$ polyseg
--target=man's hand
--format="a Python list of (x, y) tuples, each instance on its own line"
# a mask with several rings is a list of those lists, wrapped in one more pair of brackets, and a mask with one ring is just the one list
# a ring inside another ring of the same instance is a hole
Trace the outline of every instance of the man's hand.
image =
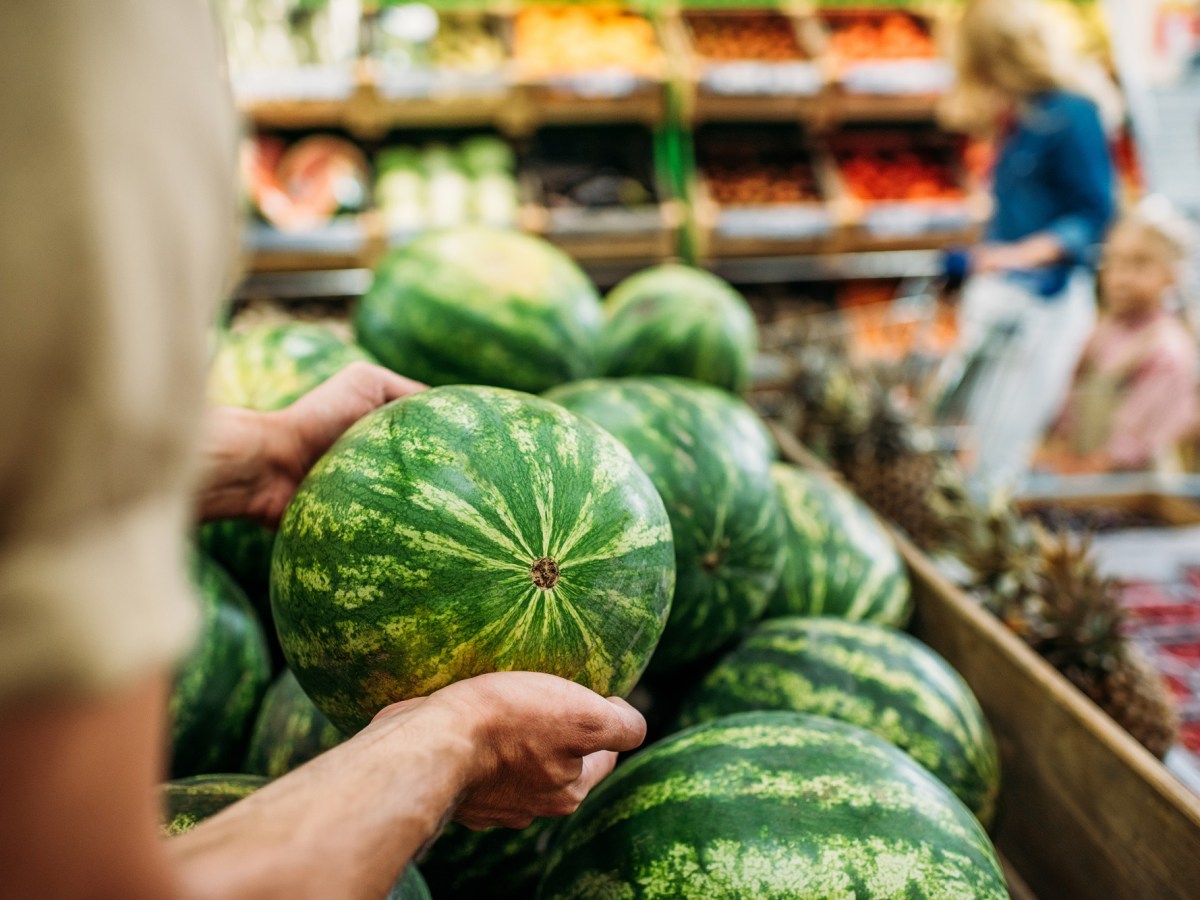
[(970, 258), (970, 270), (972, 274), (990, 274), (995, 273), (1029, 271), (1060, 262), (1063, 257), (1062, 245), (1055, 236), (1048, 234), (1037, 234), (1018, 242), (984, 244), (972, 251)]
[(469, 729), (474, 753), (465, 788), (453, 819), (473, 829), (503, 826), (522, 829), (539, 817), (568, 815), (575, 810), (591, 789), (613, 770), (618, 752), (636, 749), (645, 738), (646, 726), (642, 716), (621, 699), (602, 697), (581, 686), (554, 676), (524, 672), (507, 672), (479, 676), (447, 687), (426, 698), (403, 702), (386, 708), (376, 718), (376, 723), (411, 712), (418, 705), (429, 705), (420, 712), (446, 711)]
[(253, 519), (274, 528), (298, 486), (316, 460), (359, 418), (388, 402), (420, 391), (424, 386), (381, 367), (361, 362), (352, 364), (283, 410), (266, 414), (224, 407), (211, 412), (206, 435), (199, 512), (202, 520), (239, 517)]

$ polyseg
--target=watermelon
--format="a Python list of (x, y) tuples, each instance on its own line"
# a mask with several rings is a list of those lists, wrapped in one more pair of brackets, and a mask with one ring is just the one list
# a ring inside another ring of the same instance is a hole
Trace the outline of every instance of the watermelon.
[[(220, 335), (208, 378), (208, 401), (214, 405), (272, 411), (284, 408), (354, 362), (375, 362), (367, 352), (322, 325), (301, 322), (263, 323)], [(230, 519), (207, 523), (199, 529), (200, 546), (229, 571), (257, 605), (267, 597), (274, 532), (249, 520)], [(265, 601), (260, 612), (267, 613)]]
[[(172, 781), (162, 786), (161, 792), (165, 815), (163, 831), (168, 837), (187, 832), (201, 822), (246, 797), (267, 783), (268, 779), (259, 776), (240, 774), (209, 774)], [(417, 867), (409, 864), (388, 894), (387, 900), (432, 900), (429, 891)]]
[(538, 894), (540, 900), (575, 898), (897, 898), (1000, 900), (1008, 895), (997, 855), (980, 823), (945, 786), (896, 747), (861, 729), (830, 719), (774, 710), (731, 716), (678, 733), (629, 760), (595, 790), (556, 835)]
[(270, 658), (264, 633), (243, 591), (219, 565), (198, 552), (192, 562), (192, 579), (203, 611), (199, 639), (176, 674), (169, 707), (172, 724), (172, 777), (236, 770), (242, 759), (254, 717), (270, 679)]
[(910, 587), (906, 567), (893, 540), (871, 510), (851, 492), (822, 473), (811, 472), (786, 464), (776, 464), (771, 471), (786, 519), (786, 543), (782, 576), (766, 613), (769, 618), (793, 615), (825, 615), (903, 627), (911, 613)]
[(903, 750), (946, 784), (987, 826), (992, 818), (999, 786), (999, 763), (996, 745), (982, 711), (966, 683), (940, 656), (912, 637), (886, 626), (835, 619), (795, 617), (762, 622), (743, 638), (742, 643), (713, 670), (686, 699), (680, 719), (687, 726), (735, 713), (756, 710), (790, 710), (837, 719), (869, 730)]
[(290, 670), (285, 670), (267, 691), (253, 729), (244, 767), (244, 771), (274, 778), (280, 776), (342, 742), (343, 736), (308, 698)]
[(494, 900), (525, 900), (533, 896), (544, 868), (545, 854), (558, 820), (540, 819), (521, 831), (503, 828), (474, 831), (451, 823), (420, 860), (421, 868), (433, 894), (441, 900), (473, 900), (482, 896)]
[(604, 319), (598, 293), (579, 267), (566, 254), (539, 238), (475, 226), (426, 234), (387, 256), (376, 270), (374, 282), (358, 306), (355, 324), (360, 343), (387, 365), (400, 373), (431, 385), (484, 384), (538, 393), (560, 383), (596, 375), (596, 349)]
[(674, 554), (667, 514), (653, 485), (622, 446), (602, 429), (547, 401), (511, 390), (453, 385), (424, 391), (383, 407), (354, 425), (304, 480), (283, 517), (273, 556), (271, 600), (284, 655), (306, 693), (343, 733), (354, 733), (389, 703), (430, 693), (456, 680), (503, 669), (541, 671), (572, 679), (604, 695), (627, 694), (644, 669), (666, 623), (674, 580)]
[(199, 823), (249, 795), (267, 783), (268, 779), (259, 776), (240, 774), (207, 774), (174, 780), (161, 786), (161, 794), (165, 815), (163, 830), (168, 836), (184, 833)]
[(602, 373), (608, 376), (672, 375), (690, 378), (732, 391), (740, 391), (748, 386), (752, 362), (757, 350), (757, 325), (746, 300), (724, 280), (702, 270), (680, 265), (663, 265), (635, 274), (618, 285), (605, 299), (606, 323), (602, 337), (600, 355)]
[(670, 515), (676, 550), (677, 583), (670, 620), (651, 667), (656, 671), (670, 670), (719, 648), (762, 614), (777, 585), (782, 562), (783, 524), (769, 470), (774, 448), (759, 419), (748, 406), (726, 392), (685, 379), (650, 377), (586, 381), (562, 387), (546, 395), (570, 410), (597, 422), (625, 444), (656, 486)]

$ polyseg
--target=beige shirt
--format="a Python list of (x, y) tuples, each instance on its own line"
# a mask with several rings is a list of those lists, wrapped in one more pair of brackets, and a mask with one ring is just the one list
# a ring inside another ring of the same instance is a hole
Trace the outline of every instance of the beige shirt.
[(204, 0), (4, 0), (0, 5), (0, 669), (0, 704), (42, 690), (105, 690), (176, 658), (190, 642), (195, 614), (181, 559), (189, 516), (188, 495), (202, 408), (206, 329), (230, 270), (235, 198), (236, 121), (220, 71), (221, 51), (210, 8)]

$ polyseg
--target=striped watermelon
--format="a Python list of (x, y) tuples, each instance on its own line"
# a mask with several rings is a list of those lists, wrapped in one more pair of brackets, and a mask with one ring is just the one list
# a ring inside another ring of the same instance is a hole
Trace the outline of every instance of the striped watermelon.
[(940, 779), (987, 825), (992, 819), (999, 786), (999, 763), (996, 745), (982, 711), (966, 683), (941, 657), (912, 637), (885, 626), (834, 619), (797, 617), (760, 622), (685, 700), (680, 722), (689, 726), (733, 713), (757, 710), (792, 710), (836, 719), (867, 729), (902, 749)]
[[(210, 404), (268, 411), (284, 408), (353, 362), (375, 362), (368, 353), (328, 328), (314, 323), (294, 322), (263, 323), (221, 334), (209, 371), (208, 396)], [(199, 545), (228, 570), (256, 604), (263, 600), (261, 612), (266, 613), (270, 558), (275, 532), (249, 521), (232, 519), (208, 523), (199, 529)]]
[(528, 900), (534, 893), (544, 869), (546, 850), (558, 820), (539, 819), (524, 830), (494, 828), (483, 831), (473, 831), (457, 824), (450, 824), (420, 860), (422, 872), (438, 900), (474, 900), (483, 896), (491, 900)]
[[(268, 783), (268, 779), (253, 775), (223, 774), (197, 776), (169, 782), (161, 787), (162, 802), (165, 809), (164, 834), (173, 836), (187, 832), (201, 822), (246, 797)], [(387, 900), (432, 900), (429, 890), (417, 867), (409, 864), (388, 894)]]
[(653, 486), (624, 448), (601, 429), (542, 399), (503, 389), (459, 386), (427, 390), (382, 408), (357, 423), (313, 469), (284, 514), (273, 558), (272, 605), (284, 654), (307, 694), (343, 733), (354, 733), (387, 703), (429, 693), (456, 680), (498, 670), (534, 670), (560, 675), (607, 695), (629, 693), (663, 632), (674, 581), (673, 549), (667, 515)]
[(651, 667), (657, 671), (670, 670), (719, 648), (762, 614), (780, 576), (783, 523), (769, 472), (773, 449), (769, 436), (751, 409), (729, 393), (685, 379), (650, 377), (579, 382), (550, 392), (547, 397), (600, 424), (625, 444), (659, 490), (670, 515), (676, 550), (677, 583), (670, 620)]
[(169, 707), (172, 725), (172, 749), (171, 770), (174, 777), (235, 770), (242, 758), (254, 716), (270, 679), (270, 661), (264, 633), (242, 590), (219, 565), (198, 552), (192, 562), (192, 579), (202, 607), (203, 618), (197, 642), (177, 672)]
[(593, 792), (554, 838), (539, 900), (578, 898), (907, 898), (997, 900), (1008, 897), (998, 858), (982, 826), (946, 787), (898, 749), (862, 729), (824, 718), (779, 711), (738, 714), (679, 733), (629, 760)]
[(372, 287), (359, 304), (355, 323), (359, 341), (385, 364), (403, 374), (432, 385), (479, 383), (538, 393), (559, 383), (594, 375), (603, 314), (597, 292), (583, 272), (562, 251), (537, 238), (512, 232), (470, 227), (427, 234), (390, 254), (378, 267)]
[(910, 587), (904, 562), (892, 539), (871, 510), (853, 494), (824, 475), (785, 464), (776, 464), (771, 471), (786, 517), (786, 551), (782, 576), (767, 612), (768, 617), (795, 615), (827, 615), (853, 620), (864, 620), (902, 627), (911, 615)]
[(313, 705), (289, 669), (284, 671), (266, 693), (253, 729), (244, 767), (244, 771), (274, 778), (280, 776), (339, 744), (344, 738), (334, 725)]
[(163, 830), (166, 835), (171, 836), (186, 832), (202, 821), (214, 815), (236, 802), (248, 796), (268, 782), (267, 778), (242, 774), (207, 774), (175, 780), (162, 785), (160, 792), (165, 814)]
[(663, 265), (640, 272), (619, 284), (605, 300), (607, 318), (600, 351), (602, 372), (607, 376), (672, 375), (690, 378), (737, 392), (748, 386), (752, 361), (757, 350), (757, 325), (746, 300), (724, 280), (702, 270), (680, 265)]

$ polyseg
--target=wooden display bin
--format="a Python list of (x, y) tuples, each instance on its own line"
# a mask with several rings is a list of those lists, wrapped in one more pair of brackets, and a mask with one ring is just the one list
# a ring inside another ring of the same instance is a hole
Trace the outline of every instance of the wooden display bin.
[(812, 31), (818, 49), (828, 63), (831, 80), (827, 110), (833, 121), (925, 121), (934, 118), (938, 100), (954, 80), (952, 68), (944, 57), (903, 56), (874, 59), (840, 60), (833, 48), (832, 34), (836, 29), (854, 20), (880, 21), (884, 16), (903, 16), (938, 47), (942, 45), (943, 20), (933, 14), (912, 10), (873, 8), (857, 9), (827, 9), (820, 12), (818, 20), (820, 28)]
[(236, 104), (245, 117), (259, 127), (278, 129), (294, 129), (344, 127), (353, 115), (352, 111), (364, 102), (361, 66), (354, 61), (337, 65), (309, 66), (287, 69), (255, 69), (235, 71), (231, 74), (232, 88)]
[[(819, 199), (794, 202), (724, 202), (717, 196), (710, 177), (717, 167), (737, 164), (708, 160), (704, 140), (698, 141), (697, 179), (691, 191), (699, 245), (699, 256), (704, 259), (802, 255), (837, 251), (840, 243), (847, 212), (838, 196), (829, 161), (825, 154), (799, 131), (778, 135), (761, 159), (771, 165), (787, 167), (797, 165), (807, 168), (815, 185)], [(758, 147), (767, 146), (767, 138), (737, 135), (733, 133), (725, 139)]]
[[(1051, 666), (977, 603), (948, 581), (912, 544), (897, 534), (897, 541), (910, 570), (916, 606), (912, 632), (942, 655), (962, 674), (976, 695), (997, 738), (1002, 762), (1001, 808), (992, 834), (998, 848), (1033, 893), (1014, 885), (1014, 895), (1040, 897), (1044, 900), (1183, 900), (1195, 897), (1200, 883), (1200, 797), (1190, 791), (1159, 762)], [(785, 459), (811, 465), (812, 459), (786, 431), (774, 429)]]
[[(684, 94), (684, 120), (737, 122), (813, 120), (823, 109), (822, 97), (827, 79), (826, 68), (811, 50), (818, 42), (813, 32), (818, 27), (815, 18), (796, 16), (779, 9), (748, 9), (731, 10), (687, 10), (672, 17), (667, 25), (674, 54), (680, 60), (681, 80), (688, 86)], [(733, 59), (721, 60), (706, 57), (697, 45), (697, 30), (713, 23), (736, 20), (767, 23), (791, 33), (795, 40), (796, 56), (794, 60)]]
[(306, 231), (284, 232), (260, 221), (248, 222), (243, 233), (243, 246), (249, 270), (257, 272), (310, 271), (371, 267), (383, 251), (383, 241), (379, 218), (373, 211), (364, 214), (339, 216), (323, 227)]
[[(829, 140), (833, 166), (828, 177), (832, 188), (845, 204), (848, 226), (844, 249), (851, 252), (889, 250), (922, 250), (971, 245), (979, 241), (991, 211), (991, 198), (971, 182), (952, 135), (926, 129), (840, 131)], [(962, 196), (943, 199), (864, 200), (855, 197), (843, 174), (842, 166), (854, 153), (909, 152), (910, 150), (942, 161)]]

